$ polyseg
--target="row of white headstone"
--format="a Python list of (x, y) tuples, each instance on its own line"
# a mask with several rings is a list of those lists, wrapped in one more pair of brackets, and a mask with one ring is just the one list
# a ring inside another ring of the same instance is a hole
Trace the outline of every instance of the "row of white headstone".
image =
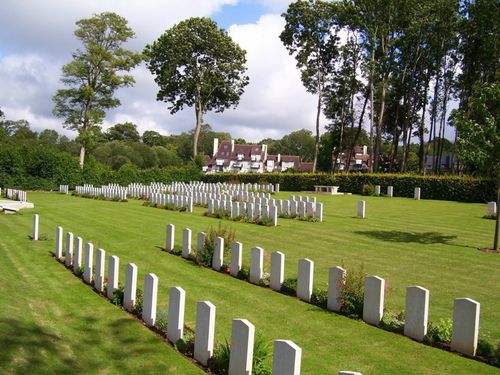
[[(480, 303), (468, 298), (459, 298), (454, 301), (453, 330), (451, 349), (474, 357), (476, 351), (478, 338)], [(421, 342), (427, 333), (429, 302), (429, 290), (419, 286), (411, 286), (407, 288), (406, 299), (404, 335)], [(382, 320), (384, 308), (384, 302), (385, 280), (377, 276), (367, 276), (365, 280), (363, 311), (363, 320), (370, 324), (378, 326)], [(314, 262), (307, 258), (298, 260), (297, 286), (296, 297), (309, 303), (312, 297), (314, 273)], [(329, 269), (327, 309), (340, 313), (341, 307), (341, 292), (347, 272), (341, 267), (334, 267)], [(280, 292), (284, 279), (285, 256), (281, 251), (271, 252), (270, 288)], [(264, 248), (254, 246), (251, 250), (251, 255), (249, 281), (254, 284), (259, 284), (263, 277), (264, 263)], [(235, 242), (230, 245), (231, 250), (229, 267), (231, 276), (236, 277), (242, 267), (242, 258), (243, 246), (241, 242)], [(224, 263), (224, 239), (216, 236), (212, 264), (212, 269), (219, 271)], [(188, 258), (191, 253), (191, 229), (185, 227), (183, 231), (182, 246), (182, 256)], [(168, 224), (166, 230), (166, 251), (174, 250), (175, 236), (175, 224)], [(197, 251), (203, 251), (207, 235), (203, 232), (199, 232), (197, 238)]]
[(123, 201), (127, 199), (127, 189), (116, 185), (110, 186), (95, 187), (87, 184), (82, 186), (75, 186), (75, 193), (81, 195), (89, 195), (93, 197), (103, 197), (109, 199), (119, 199)]
[(26, 191), (8, 188), (4, 188), (3, 191), (0, 187), (0, 196), (1, 198), (2, 194), (7, 198), (9, 199), (18, 201), (23, 202), (27, 202), (27, 195)]
[[(421, 188), (419, 187), (415, 187), (414, 192), (414, 199), (416, 200), (420, 200), (421, 198)], [(386, 196), (389, 197), (393, 197), (393, 195), (394, 191), (393, 186), (387, 186), (387, 191)], [(379, 185), (375, 185), (375, 194), (376, 196), (380, 196), (381, 194), (381, 186)]]
[(59, 192), (64, 194), (68, 194), (69, 190), (69, 185), (59, 185)]
[[(231, 348), (229, 363), (229, 374), (252, 374), (252, 369), (255, 326), (246, 319), (234, 319), (232, 323)], [(214, 351), (215, 324), (216, 306), (208, 301), (198, 301), (196, 308), (196, 321), (194, 345), (194, 359), (206, 367)], [(272, 374), (295, 375), (300, 375), (302, 350), (296, 344), (289, 340), (274, 340), (274, 348), (272, 370)], [(170, 342), (175, 343), (184, 337), (184, 317), (186, 293), (182, 287), (170, 287), (169, 292), (168, 321), (166, 336)], [(104, 292), (105, 269), (105, 250), (97, 248), (94, 273), (94, 248), (92, 242), (85, 245), (83, 280), (88, 284), (93, 285), (98, 292)], [(141, 318), (149, 328), (154, 326), (157, 318), (157, 299), (159, 283), (158, 277), (152, 273), (147, 273), (144, 279), (143, 307)], [(76, 273), (82, 266), (82, 256), (83, 240), (78, 236), (74, 244), (73, 233), (67, 232), (64, 259), (65, 265)], [(127, 311), (135, 311), (138, 269), (135, 264), (129, 262), (126, 266), (123, 306)], [(118, 289), (119, 271), (119, 258), (113, 255), (108, 258), (106, 293), (107, 298), (112, 299), (114, 292)], [(56, 233), (56, 259), (62, 261), (63, 255), (63, 229), (58, 227)]]
[(193, 196), (182, 195), (166, 194), (159, 193), (155, 193), (150, 196), (149, 201), (154, 204), (160, 206), (166, 206), (170, 204), (174, 205), (175, 208), (186, 208), (186, 212), (193, 212)]
[[(270, 197), (270, 193), (275, 192), (279, 192), (279, 184), (274, 185), (270, 184), (266, 185), (250, 184), (206, 183), (199, 181), (192, 181), (188, 183), (180, 182), (173, 182), (170, 184), (159, 183), (155, 182), (148, 185), (137, 183), (130, 184), (126, 187), (128, 195), (134, 198), (141, 198), (149, 199), (152, 194), (165, 193), (187, 195), (194, 195), (197, 193), (210, 193), (219, 195), (224, 194), (228, 194), (234, 197), (247, 193), (251, 193), (259, 197)], [(195, 203), (198, 204), (197, 200)]]

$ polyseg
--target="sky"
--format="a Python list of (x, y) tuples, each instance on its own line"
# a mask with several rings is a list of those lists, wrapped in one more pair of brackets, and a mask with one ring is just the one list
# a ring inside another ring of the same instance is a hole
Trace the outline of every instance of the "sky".
[[(167, 29), (188, 17), (212, 17), (247, 53), (247, 71), (250, 81), (236, 109), (229, 109), (220, 114), (208, 112), (203, 119), (216, 131), (229, 132), (235, 138), (243, 138), (250, 142), (256, 142), (265, 138), (277, 139), (290, 132), (304, 128), (314, 131), (316, 98), (303, 88), (293, 55), (289, 55), (278, 38), (285, 24), (281, 14), (286, 10), (291, 0), (64, 0), (2, 0), (0, 19), (0, 108), (10, 120), (26, 119), (34, 130), (53, 129), (70, 137), (76, 136), (75, 132), (62, 129), (62, 119), (54, 118), (52, 96), (63, 86), (60, 82), (62, 66), (71, 61), (72, 53), (82, 46), (73, 33), (76, 28), (75, 21), (106, 11), (114, 12), (127, 19), (136, 36), (126, 44), (127, 48), (138, 51), (154, 41)], [(137, 82), (133, 87), (119, 89), (115, 94), (121, 101), (121, 106), (107, 112), (102, 129), (128, 121), (136, 124), (140, 133), (146, 130), (154, 130), (165, 135), (191, 131), (195, 124), (195, 108), (186, 108), (174, 115), (170, 114), (166, 103), (156, 101), (158, 86), (143, 62), (131, 72)], [(322, 129), (327, 121), (322, 119)]]

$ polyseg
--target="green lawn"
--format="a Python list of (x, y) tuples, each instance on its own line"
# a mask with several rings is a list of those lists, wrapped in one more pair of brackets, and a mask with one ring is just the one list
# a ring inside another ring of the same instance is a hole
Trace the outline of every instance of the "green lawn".
[[(411, 340), (323, 310), (290, 297), (194, 265), (187, 261), (160, 251), (165, 241), (165, 224), (176, 224), (176, 244), (181, 245), (181, 228), (190, 227), (194, 234), (220, 221), (202, 216), (203, 209), (197, 207), (192, 215), (140, 206), (141, 202), (133, 200), (127, 203), (106, 202), (46, 193), (29, 193), (28, 197), (37, 207), (33, 210), (25, 210), (19, 215), (0, 215), (0, 273), (2, 277), (0, 305), (0, 372), (37, 373), (99, 372), (108, 373), (196, 373), (200, 371), (130, 316), (99, 297), (48, 254), (54, 247), (55, 229), (57, 225), (106, 250), (107, 254), (120, 256), (122, 283), (125, 263), (133, 262), (138, 266), (141, 289), (145, 273), (154, 272), (159, 278), (158, 313), (166, 311), (169, 286), (182, 286), (186, 291), (186, 324), (194, 328), (196, 300), (209, 300), (217, 306), (216, 340), (230, 339), (231, 319), (244, 317), (255, 324), (257, 333), (270, 342), (275, 339), (291, 339), (303, 348), (302, 374), (333, 374), (342, 369), (352, 369), (367, 374), (442, 374), (500, 373), (498, 369), (417, 343)], [(389, 285), (385, 304), (392, 310), (403, 310), (405, 287), (417, 284), (430, 289), (430, 320), (451, 316), (454, 297), (469, 297), (481, 302), (481, 333), (494, 341), (500, 339), (500, 255), (478, 252), (476, 248), (490, 245), (494, 221), (482, 219), (486, 205), (396, 198), (362, 197), (367, 201), (367, 220), (355, 218), (358, 196), (320, 196), (319, 200), (325, 203), (325, 223), (312, 223), (281, 219), (279, 228), (270, 228), (242, 223), (230, 223), (244, 247), (244, 263), (249, 264), (249, 248), (255, 245), (266, 249), (266, 268), (269, 269), (269, 252), (279, 250), (286, 254), (286, 277), (296, 277), (297, 259), (307, 257), (315, 261), (315, 285), (326, 285), (328, 267), (343, 264), (348, 270), (362, 263), (368, 273), (384, 277)], [(31, 233), (32, 213), (40, 213), (40, 232), (49, 234), (50, 240), (34, 243), (26, 238)], [(280, 193), (286, 199), (290, 193)]]

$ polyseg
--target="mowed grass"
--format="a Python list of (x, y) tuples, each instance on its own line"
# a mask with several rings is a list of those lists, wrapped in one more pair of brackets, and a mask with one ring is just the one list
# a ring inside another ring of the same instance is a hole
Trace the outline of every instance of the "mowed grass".
[[(366, 374), (445, 374), (500, 373), (496, 368), (414, 342), (404, 337), (320, 309), (287, 296), (196, 266), (189, 262), (161, 251), (165, 241), (165, 224), (176, 224), (176, 244), (181, 245), (181, 228), (190, 227), (194, 234), (220, 221), (202, 216), (203, 209), (197, 208), (193, 214), (173, 212), (141, 206), (141, 202), (132, 200), (127, 203), (105, 202), (47, 193), (28, 193), (36, 208), (14, 216), (0, 215), (0, 271), (2, 275), (1, 292), (0, 368), (12, 372), (34, 369), (47, 373), (90, 372), (141, 373), (194, 373), (200, 370), (182, 358), (139, 323), (95, 294), (48, 254), (54, 247), (55, 229), (57, 225), (105, 249), (108, 255), (119, 255), (121, 264), (120, 281), (124, 281), (124, 265), (130, 261), (138, 265), (140, 288), (146, 273), (152, 272), (159, 276), (158, 313), (164, 313), (168, 303), (168, 287), (181, 286), (187, 291), (186, 324), (194, 329), (196, 301), (209, 300), (217, 306), (216, 341), (230, 340), (231, 319), (244, 317), (255, 324), (257, 333), (271, 343), (273, 339), (291, 339), (303, 348), (302, 374), (333, 374), (342, 369), (356, 370)], [(255, 245), (265, 248), (267, 270), (270, 252), (280, 250), (286, 254), (286, 277), (296, 277), (297, 259), (307, 257), (315, 261), (315, 284), (326, 286), (328, 267), (343, 265), (349, 270), (363, 264), (367, 273), (384, 277), (388, 283), (386, 306), (392, 310), (403, 310), (406, 285), (420, 285), (430, 289), (431, 320), (452, 316), (453, 298), (469, 297), (481, 302), (481, 332), (494, 341), (500, 338), (500, 271), (500, 255), (481, 253), (475, 248), (489, 246), (492, 237), (493, 221), (482, 219), (486, 205), (393, 198), (344, 196), (318, 197), (325, 205), (325, 223), (311, 223), (282, 219), (278, 228), (268, 228), (249, 224), (224, 222), (236, 230), (236, 239), (244, 244), (244, 263), (249, 266), (249, 249)], [(49, 234), (50, 240), (34, 243), (26, 238), (31, 233), (32, 213), (40, 213), (40, 232)], [(356, 205), (359, 198), (367, 201), (367, 219), (356, 219)], [(280, 193), (286, 199), (291, 193)]]

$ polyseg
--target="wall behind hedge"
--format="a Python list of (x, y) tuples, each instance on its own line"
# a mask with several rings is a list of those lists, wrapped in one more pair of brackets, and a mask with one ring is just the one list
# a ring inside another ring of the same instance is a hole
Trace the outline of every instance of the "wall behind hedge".
[(496, 189), (493, 180), (477, 178), (469, 176), (429, 176), (390, 174), (297, 174), (282, 173), (284, 174), (219, 174), (203, 175), (202, 180), (206, 182), (226, 182), (261, 183), (280, 183), (280, 190), (291, 191), (314, 191), (314, 185), (332, 185), (340, 187), (339, 191), (361, 194), (363, 190), (363, 186), (368, 184), (381, 186), (382, 193), (386, 193), (386, 187), (392, 185), (394, 189), (394, 196), (405, 197), (413, 197), (415, 187), (421, 187), (422, 191), (421, 195), (422, 199), (449, 200), (467, 202), (488, 202), (496, 199)]

